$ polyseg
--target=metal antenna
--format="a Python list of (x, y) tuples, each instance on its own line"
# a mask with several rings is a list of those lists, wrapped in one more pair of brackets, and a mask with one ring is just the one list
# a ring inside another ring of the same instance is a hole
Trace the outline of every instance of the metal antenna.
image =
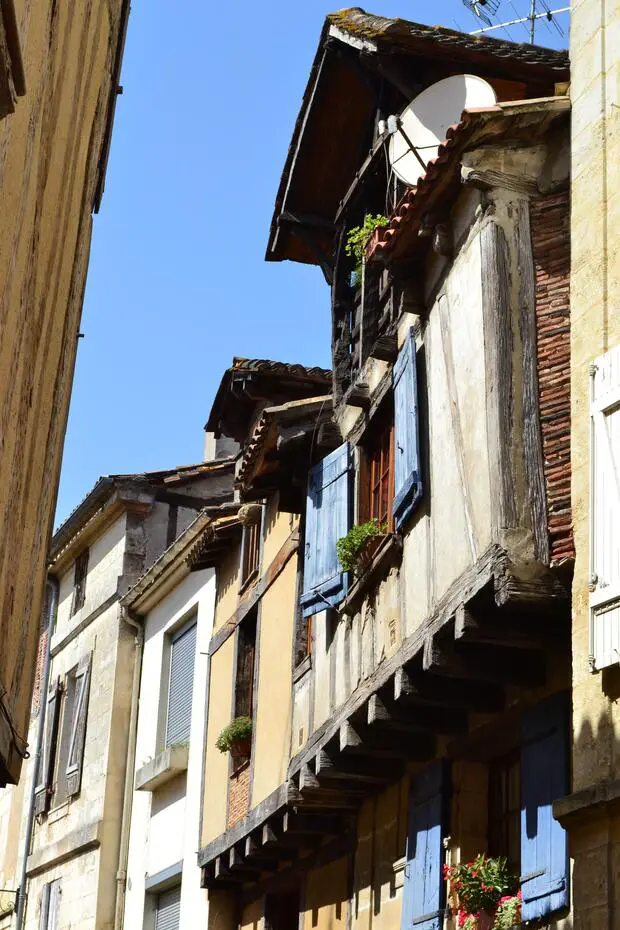
[(517, 18), (503, 22), (494, 22), (495, 17), (499, 16), (500, 0), (463, 0), (465, 7), (478, 19), (486, 24), (482, 27), (471, 32), (472, 36), (520, 25), (527, 26), (530, 44), (534, 44), (537, 21), (544, 20), (554, 25), (561, 36), (565, 34), (555, 19), (558, 14), (570, 12), (571, 7), (567, 6), (552, 10), (545, 0), (540, 0), (543, 11), (538, 13), (537, 0), (530, 0), (529, 15), (519, 16), (513, 2), (511, 5), (517, 14)]

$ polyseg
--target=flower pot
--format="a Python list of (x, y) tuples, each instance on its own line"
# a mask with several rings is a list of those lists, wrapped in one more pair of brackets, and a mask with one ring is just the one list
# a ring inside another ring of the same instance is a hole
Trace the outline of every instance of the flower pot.
[(493, 913), (483, 910), (479, 912), (478, 921), (478, 930), (492, 930), (494, 924), (495, 916)]
[(380, 546), (385, 539), (387, 534), (381, 534), (367, 539), (357, 555), (356, 575), (359, 575), (364, 573), (370, 566)]
[(251, 751), (251, 738), (249, 737), (242, 740), (236, 741), (231, 747), (230, 751), (234, 761), (242, 761), (250, 757)]

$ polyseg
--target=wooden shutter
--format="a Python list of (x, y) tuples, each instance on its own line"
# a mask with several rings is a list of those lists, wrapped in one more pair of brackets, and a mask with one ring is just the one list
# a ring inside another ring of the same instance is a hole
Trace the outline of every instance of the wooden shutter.
[(43, 885), (41, 893), (39, 925), (39, 930), (48, 930), (48, 920), (50, 908), (50, 899), (51, 883), (47, 883)]
[(71, 615), (75, 614), (85, 604), (86, 585), (89, 557), (89, 549), (84, 549), (75, 560), (74, 573), (74, 586), (72, 602)]
[(44, 738), (38, 773), (38, 783), (35, 790), (34, 807), (35, 814), (42, 814), (47, 811), (53, 787), (54, 771), (57, 747), (61, 689), (60, 679), (57, 678), (49, 684), (46, 710)]
[(568, 905), (569, 866), (567, 837), (564, 828), (553, 818), (552, 803), (568, 793), (568, 696), (563, 692), (537, 705), (525, 715), (523, 726), (522, 765), (521, 855), (523, 909), (522, 919), (526, 921), (543, 919)]
[(67, 796), (71, 796), (79, 792), (81, 784), (88, 706), (91, 671), (92, 655), (90, 652), (79, 664), (75, 676), (75, 697), (68, 748), (66, 774)]
[(166, 746), (187, 741), (190, 736), (192, 703), (197, 634), (197, 622), (193, 620), (176, 633), (172, 640), (170, 660), (170, 674), (165, 742)]
[(253, 696), (257, 627), (257, 614), (253, 612), (242, 621), (238, 628), (237, 653), (237, 663), (235, 687), (235, 717), (246, 716), (253, 717)]
[(177, 886), (169, 891), (159, 895), (157, 899), (156, 913), (155, 930), (179, 930), (180, 922), (181, 886)]
[(416, 356), (416, 350), (413, 329), (411, 329), (394, 366), (393, 373), (394, 404), (395, 458), (395, 484), (393, 508), (397, 529), (409, 518), (422, 494), (420, 464)]
[(301, 600), (304, 616), (309, 616), (341, 602), (347, 592), (348, 576), (342, 571), (337, 557), (336, 546), (338, 539), (346, 535), (350, 527), (352, 478), (350, 463), (350, 451), (348, 443), (344, 443), (310, 470), (306, 511), (304, 572), (304, 588)]
[(593, 369), (591, 400), (592, 437), (591, 446), (591, 501), (592, 515), (590, 621), (590, 661), (594, 671), (620, 662), (620, 345), (597, 360)]
[(439, 930), (443, 925), (445, 901), (445, 885), (442, 872), (444, 857), (443, 840), (447, 830), (450, 793), (449, 768), (443, 760), (430, 766), (412, 780), (409, 802), (409, 822), (407, 842), (401, 930)]
[(60, 922), (60, 911), (61, 885), (59, 879), (50, 883), (49, 904), (49, 909), (47, 926), (47, 930), (59, 930)]

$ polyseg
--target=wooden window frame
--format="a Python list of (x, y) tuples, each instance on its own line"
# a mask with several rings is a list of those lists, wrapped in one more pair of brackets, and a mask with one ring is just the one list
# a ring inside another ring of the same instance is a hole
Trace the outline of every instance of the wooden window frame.
[(388, 533), (394, 532), (394, 517), (392, 511), (395, 483), (394, 464), (394, 422), (393, 403), (390, 399), (375, 416), (366, 435), (362, 450), (359, 480), (359, 523), (376, 519), (380, 526), (385, 526)]
[(75, 615), (84, 605), (86, 600), (86, 588), (88, 572), (89, 558), (89, 548), (84, 548), (75, 559), (74, 570), (73, 593), (71, 611), (71, 616)]
[[(521, 854), (521, 746), (488, 761), (488, 843), (489, 855), (505, 857), (511, 871), (520, 876)], [(517, 774), (515, 797), (511, 800), (511, 779), (515, 770)], [(511, 828), (513, 833), (514, 850), (511, 849)], [(514, 852), (518, 857), (515, 861)]]
[(241, 561), (241, 590), (244, 590), (253, 581), (258, 577), (260, 565), (262, 529), (262, 517), (259, 521), (243, 526)]

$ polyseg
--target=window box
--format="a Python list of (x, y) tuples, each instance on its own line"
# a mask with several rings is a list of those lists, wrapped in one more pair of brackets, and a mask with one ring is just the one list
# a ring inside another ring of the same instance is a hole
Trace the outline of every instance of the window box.
[(187, 770), (188, 765), (189, 743), (172, 744), (152, 760), (144, 765), (136, 772), (135, 785), (135, 790), (155, 791), (171, 780)]
[(340, 609), (341, 613), (352, 616), (358, 609), (364, 597), (371, 588), (376, 587), (380, 580), (387, 575), (391, 568), (398, 566), (402, 559), (402, 538), (395, 534), (387, 534), (383, 536), (373, 538), (380, 540), (380, 545), (376, 548), (366, 569), (357, 579), (351, 587), (347, 596)]

